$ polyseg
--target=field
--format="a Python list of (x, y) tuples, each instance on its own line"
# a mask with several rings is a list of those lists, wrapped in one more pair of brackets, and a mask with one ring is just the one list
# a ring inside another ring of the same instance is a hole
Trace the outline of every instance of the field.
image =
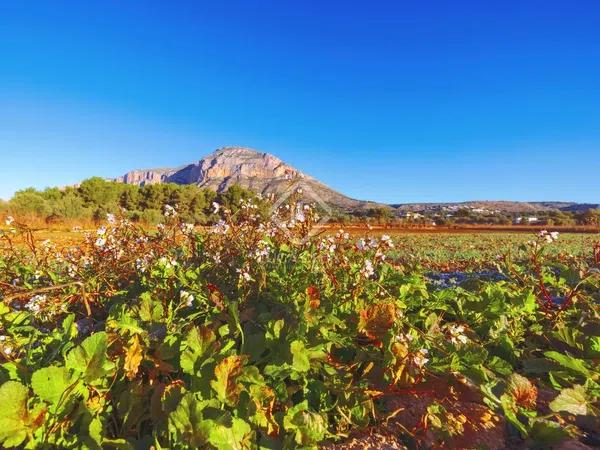
[(311, 238), (313, 211), (287, 218), (284, 210), (277, 223), (260, 219), (249, 202), (238, 213), (209, 228), (197, 229), (180, 221), (172, 207), (165, 210), (164, 225), (149, 230), (110, 215), (98, 230), (31, 230), (24, 224), (8, 219), (0, 239), (0, 447), (55, 448), (357, 448), (383, 444), (396, 448), (551, 448), (567, 442), (585, 449), (600, 443), (600, 245), (597, 234), (465, 232), (431, 233), (369, 229), (345, 231), (323, 230)]

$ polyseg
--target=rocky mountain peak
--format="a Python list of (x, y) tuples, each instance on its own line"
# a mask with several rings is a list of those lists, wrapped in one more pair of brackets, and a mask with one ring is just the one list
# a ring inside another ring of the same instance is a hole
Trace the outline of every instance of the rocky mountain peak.
[(181, 184), (193, 184), (219, 192), (223, 192), (233, 185), (237, 185), (265, 195), (271, 194), (275, 196), (284, 192), (291, 187), (295, 180), (300, 180), (322, 200), (334, 206), (345, 208), (352, 208), (360, 206), (364, 203), (347, 197), (335, 191), (311, 177), (285, 163), (280, 159), (268, 153), (260, 152), (250, 148), (237, 146), (221, 147), (197, 162), (179, 168), (169, 169), (159, 169), (135, 170), (115, 179), (115, 181), (131, 184), (142, 185), (167, 182)]

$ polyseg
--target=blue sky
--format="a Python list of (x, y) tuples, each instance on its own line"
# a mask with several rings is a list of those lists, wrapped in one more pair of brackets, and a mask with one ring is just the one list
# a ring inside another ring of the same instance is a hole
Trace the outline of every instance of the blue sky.
[(144, 1), (55, 1), (1, 2), (0, 11), (0, 198), (9, 198), (16, 189), (70, 184), (92, 175), (115, 176), (134, 168), (175, 166), (196, 160), (220, 146), (243, 145), (270, 152), (350, 196), (388, 202), (458, 201), (476, 199), (600, 201), (600, 4), (595, 1), (398, 1), (362, 2), (342, 1), (264, 2)]

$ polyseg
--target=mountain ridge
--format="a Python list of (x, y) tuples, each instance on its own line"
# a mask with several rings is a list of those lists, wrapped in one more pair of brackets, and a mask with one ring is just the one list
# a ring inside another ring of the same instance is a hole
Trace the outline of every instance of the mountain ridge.
[(180, 184), (193, 184), (221, 192), (236, 184), (264, 195), (277, 196), (282, 195), (296, 183), (300, 183), (313, 193), (313, 200), (319, 200), (331, 206), (346, 210), (358, 210), (374, 207), (388, 206), (400, 212), (415, 211), (434, 211), (459, 207), (493, 209), (505, 212), (518, 213), (541, 211), (564, 211), (577, 212), (600, 208), (600, 204), (590, 203), (543, 201), (510, 201), (478, 200), (459, 202), (425, 202), (385, 204), (376, 202), (351, 198), (333, 189), (311, 176), (291, 166), (272, 154), (241, 146), (227, 146), (218, 149), (195, 162), (172, 168), (140, 169), (132, 170), (112, 180), (118, 182), (140, 185), (170, 182)]
[(112, 180), (119, 182), (140, 185), (170, 182), (178, 184), (193, 184), (221, 192), (236, 184), (264, 195), (276, 197), (284, 194), (296, 185), (301, 186), (311, 193), (314, 201), (321, 201), (331, 206), (349, 210), (363, 208), (378, 203), (354, 199), (342, 194), (309, 175), (289, 165), (273, 155), (246, 147), (233, 146), (219, 148), (196, 162), (174, 168), (132, 170)]

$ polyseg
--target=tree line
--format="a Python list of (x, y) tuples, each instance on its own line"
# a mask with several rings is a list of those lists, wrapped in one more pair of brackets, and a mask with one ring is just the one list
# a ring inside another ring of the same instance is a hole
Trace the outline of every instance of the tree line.
[[(62, 188), (47, 188), (43, 190), (29, 188), (16, 192), (11, 200), (0, 205), (3, 212), (22, 217), (34, 217), (43, 219), (48, 223), (72, 220), (86, 220), (103, 221), (108, 213), (122, 213), (134, 221), (155, 224), (163, 221), (163, 210), (165, 205), (177, 206), (178, 213), (184, 221), (200, 225), (213, 223), (221, 218), (222, 209), (227, 209), (235, 213), (238, 209), (242, 200), (251, 200), (258, 205), (259, 214), (267, 214), (270, 205), (253, 192), (238, 186), (233, 186), (221, 193), (194, 185), (181, 185), (169, 183), (139, 186), (109, 181), (99, 177), (93, 177), (82, 182), (77, 186)], [(223, 208), (219, 211), (214, 211), (213, 202), (217, 203)]]

